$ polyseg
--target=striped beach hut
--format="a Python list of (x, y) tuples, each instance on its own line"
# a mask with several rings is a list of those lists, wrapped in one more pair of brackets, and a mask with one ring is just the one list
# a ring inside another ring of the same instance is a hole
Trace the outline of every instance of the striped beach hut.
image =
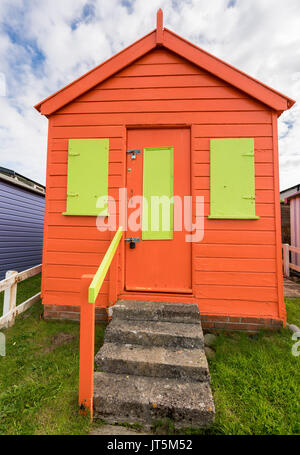
[[(290, 205), (290, 220), (291, 242), (291, 246), (298, 248), (300, 248), (300, 190), (292, 195), (285, 199)], [(292, 252), (292, 263), (300, 267), (300, 254), (298, 253)]]

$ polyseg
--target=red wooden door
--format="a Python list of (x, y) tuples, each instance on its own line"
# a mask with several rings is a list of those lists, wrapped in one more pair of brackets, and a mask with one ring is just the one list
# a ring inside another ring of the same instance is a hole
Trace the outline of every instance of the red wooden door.
[[(126, 234), (126, 238), (137, 238), (141, 240), (136, 243), (134, 249), (130, 249), (129, 241), (125, 245), (125, 280), (126, 290), (134, 291), (186, 293), (191, 292), (191, 244), (185, 241), (186, 231), (173, 231), (172, 239), (165, 240), (143, 240), (141, 225), (137, 231), (131, 230), (129, 225)], [(173, 194), (182, 198), (191, 194), (190, 173), (190, 130), (186, 128), (173, 129), (144, 129), (128, 130), (127, 145), (127, 150), (138, 149), (141, 153), (136, 155), (134, 160), (130, 154), (127, 154), (126, 170), (127, 176), (127, 197), (143, 195), (143, 175), (144, 149), (150, 147), (173, 147)], [(128, 207), (128, 220), (136, 209)]]

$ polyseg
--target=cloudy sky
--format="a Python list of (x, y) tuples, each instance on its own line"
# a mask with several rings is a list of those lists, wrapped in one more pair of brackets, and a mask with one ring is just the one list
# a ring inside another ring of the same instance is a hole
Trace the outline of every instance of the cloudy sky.
[(0, 0), (0, 166), (9, 167), (41, 183), (45, 183), (47, 120), (32, 108), (35, 104), (155, 28), (156, 12), (159, 7), (163, 9), (165, 26), (201, 47), (299, 102), (279, 118), (280, 154), (280, 173), (281, 189), (300, 183), (300, 0), (135, 0)]

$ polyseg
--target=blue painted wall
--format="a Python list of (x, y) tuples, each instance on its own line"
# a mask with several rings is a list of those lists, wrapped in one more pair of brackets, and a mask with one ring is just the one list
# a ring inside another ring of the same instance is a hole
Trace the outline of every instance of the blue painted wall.
[(12, 270), (21, 271), (42, 263), (43, 228), (44, 218), (44, 208), (45, 200), (44, 196), (38, 194), (27, 190), (21, 187), (7, 182), (0, 179), (0, 280), (4, 278), (6, 270)]

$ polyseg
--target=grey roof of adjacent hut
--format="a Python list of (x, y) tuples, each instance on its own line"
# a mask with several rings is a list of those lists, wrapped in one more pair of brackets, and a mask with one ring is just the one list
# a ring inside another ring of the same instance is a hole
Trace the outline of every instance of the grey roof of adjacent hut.
[(300, 183), (297, 184), (290, 187), (286, 188), (285, 189), (280, 191), (280, 194), (290, 190), (294, 189), (298, 187), (300, 188)]
[(0, 166), (0, 179), (5, 180), (5, 181), (15, 185), (18, 186), (22, 187), (28, 190), (33, 192), (38, 193), (44, 196), (45, 194), (45, 186), (33, 180), (18, 173), (13, 170), (3, 167)]

